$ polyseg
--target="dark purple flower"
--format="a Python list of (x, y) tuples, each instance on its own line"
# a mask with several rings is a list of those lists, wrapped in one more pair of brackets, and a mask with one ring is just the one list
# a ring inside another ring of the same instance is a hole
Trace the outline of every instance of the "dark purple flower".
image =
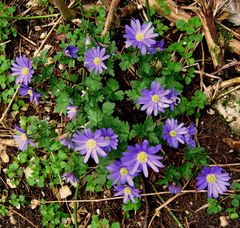
[(106, 49), (104, 48), (101, 49), (99, 46), (86, 51), (84, 61), (84, 66), (86, 66), (90, 72), (93, 69), (95, 74), (100, 73), (100, 75), (103, 71), (103, 69), (107, 69), (107, 66), (102, 62), (110, 57), (110, 55), (105, 55)]
[(37, 106), (39, 104), (38, 99), (38, 98), (42, 96), (34, 90), (32, 88), (25, 85), (24, 85), (20, 88), (19, 92), (21, 96), (24, 96), (29, 95), (30, 101), (31, 102), (33, 102), (34, 101)]
[(141, 191), (131, 186), (115, 186), (114, 191), (117, 192), (113, 195), (116, 196), (124, 196), (123, 203), (125, 203), (129, 200), (131, 200), (134, 204), (135, 202), (134, 197), (142, 198), (141, 197), (140, 192)]
[(171, 100), (167, 98), (167, 96), (170, 92), (170, 90), (165, 90), (161, 87), (159, 83), (153, 81), (151, 84), (151, 90), (143, 89), (142, 91), (142, 95), (137, 101), (138, 104), (143, 104), (143, 107), (142, 105), (141, 110), (146, 110), (147, 115), (151, 115), (153, 111), (154, 116), (157, 116), (158, 112), (159, 111), (164, 113), (165, 111), (164, 109), (169, 107), (170, 106), (172, 102)]
[(194, 136), (196, 135), (197, 129), (196, 131), (196, 127), (192, 122), (189, 127), (187, 129), (187, 134), (185, 136), (185, 140), (186, 144), (188, 144), (190, 148), (191, 149), (196, 147), (196, 142), (194, 140)]
[(163, 39), (159, 41), (156, 41), (156, 43), (151, 45), (148, 49), (148, 50), (152, 55), (156, 53), (156, 51), (160, 50), (161, 51), (165, 50), (164, 49), (164, 40)]
[(170, 92), (166, 97), (173, 102), (170, 104), (170, 110), (173, 111), (175, 106), (180, 103), (181, 100), (180, 99), (178, 96), (180, 93), (176, 91), (175, 92), (175, 88), (172, 88)]
[(174, 119), (167, 119), (164, 126), (163, 127), (163, 139), (166, 140), (170, 147), (178, 148), (178, 144), (179, 142), (183, 144), (184, 144), (185, 140), (185, 135), (186, 135), (188, 131), (186, 127), (182, 127), (185, 125), (182, 123), (178, 125), (178, 121)]
[(122, 162), (125, 166), (130, 167), (132, 167), (130, 173), (131, 174), (133, 174), (138, 171), (140, 172), (143, 171), (145, 177), (148, 177), (148, 167), (151, 167), (155, 172), (159, 172), (158, 166), (159, 167), (161, 168), (165, 166), (158, 160), (163, 160), (163, 157), (156, 155), (159, 150), (161, 149), (161, 145), (159, 143), (158, 145), (149, 147), (149, 143), (148, 140), (144, 140), (141, 144), (135, 144), (135, 147), (131, 146), (127, 146), (128, 152), (123, 152)]
[(196, 186), (197, 184), (197, 191), (200, 191), (206, 188), (207, 187), (208, 192), (208, 196), (209, 198), (213, 196), (215, 198), (217, 198), (219, 194), (222, 194), (227, 191), (227, 187), (225, 186), (230, 186), (229, 180), (231, 179), (228, 173), (222, 168), (218, 166), (214, 166), (212, 167), (204, 167), (201, 172), (197, 177), (196, 179), (197, 181)]
[(74, 118), (76, 118), (78, 110), (78, 107), (73, 105), (69, 106), (66, 107), (67, 111), (67, 116), (70, 120)]
[(69, 183), (69, 182), (75, 187), (77, 187), (77, 185), (79, 181), (77, 177), (72, 173), (64, 173), (61, 178), (63, 180), (67, 183)]
[(179, 193), (180, 191), (181, 193), (181, 187), (177, 185), (174, 183), (168, 185), (168, 190), (169, 188), (170, 193), (175, 194)]
[(63, 137), (60, 141), (61, 144), (65, 146), (69, 149), (74, 149), (74, 144), (71, 139), (70, 139), (66, 137), (64, 139)]
[(112, 128), (107, 128), (109, 129), (103, 128), (101, 129), (102, 135), (103, 137), (110, 142), (109, 146), (103, 148), (105, 151), (110, 152), (111, 150), (111, 148), (115, 150), (117, 149), (118, 143), (118, 136), (113, 132)]
[(106, 177), (109, 179), (113, 179), (113, 183), (111, 184), (115, 185), (118, 182), (122, 185), (126, 183), (127, 183), (131, 186), (134, 186), (133, 179), (133, 177), (137, 175), (131, 175), (130, 172), (130, 168), (122, 164), (122, 162), (118, 161), (114, 161), (114, 163), (107, 166), (106, 165), (106, 169), (112, 173)]
[(131, 20), (131, 27), (127, 25), (125, 27), (125, 31), (124, 38), (126, 38), (126, 43), (125, 47), (127, 48), (131, 46), (136, 47), (141, 51), (142, 55), (145, 55), (147, 51), (147, 48), (151, 47), (152, 45), (156, 43), (155, 39), (152, 39), (158, 36), (158, 34), (156, 33), (154, 33), (154, 29), (151, 22), (142, 24), (141, 26), (139, 19), (135, 20)]
[(110, 141), (105, 140), (100, 130), (96, 130), (93, 134), (91, 131), (91, 130), (86, 128), (85, 130), (84, 128), (84, 134), (80, 133), (82, 132), (77, 132), (77, 133), (73, 135), (73, 139), (72, 140), (76, 145), (75, 150), (80, 152), (81, 155), (85, 155), (84, 160), (85, 164), (87, 162), (90, 156), (94, 159), (94, 160), (98, 165), (99, 161), (98, 156), (105, 157), (107, 156), (106, 152), (102, 149), (105, 147), (109, 145), (110, 143)]
[(25, 151), (27, 148), (28, 144), (32, 145), (33, 147), (34, 145), (34, 144), (28, 137), (24, 130), (17, 126), (15, 126), (15, 130), (17, 131), (17, 135), (14, 135), (13, 137), (18, 146), (18, 147), (21, 151)]
[(65, 56), (68, 56), (72, 58), (77, 58), (77, 56), (78, 48), (74, 46), (68, 45), (64, 50), (63, 52)]
[(12, 63), (12, 65), (11, 69), (13, 73), (11, 74), (14, 76), (18, 76), (16, 79), (15, 83), (17, 84), (21, 84), (28, 85), (29, 82), (30, 84), (30, 81), (34, 73), (34, 71), (32, 68), (32, 64), (30, 60), (24, 55), (17, 57), (16, 58), (16, 63)]

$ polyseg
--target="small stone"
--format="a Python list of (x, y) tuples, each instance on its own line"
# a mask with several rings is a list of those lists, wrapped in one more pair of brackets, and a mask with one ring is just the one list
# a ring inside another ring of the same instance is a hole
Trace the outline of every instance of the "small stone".
[(61, 187), (59, 191), (60, 197), (62, 199), (66, 198), (71, 195), (72, 195), (72, 191), (70, 189), (66, 184), (65, 186)]
[(220, 226), (222, 227), (226, 227), (228, 224), (227, 217), (225, 216), (220, 216)]

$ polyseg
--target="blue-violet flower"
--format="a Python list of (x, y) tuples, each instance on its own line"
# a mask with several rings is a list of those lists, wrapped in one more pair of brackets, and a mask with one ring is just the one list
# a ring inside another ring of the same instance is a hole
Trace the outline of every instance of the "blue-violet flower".
[(118, 145), (118, 136), (113, 132), (112, 128), (107, 128), (109, 129), (103, 128), (101, 129), (102, 135), (105, 139), (106, 140), (110, 142), (110, 144), (102, 149), (106, 150), (104, 151), (110, 152), (112, 148), (113, 149), (116, 150)]
[(153, 55), (154, 54), (159, 50), (162, 51), (164, 50), (164, 40), (159, 40), (161, 41), (156, 41), (156, 43), (152, 45), (148, 48), (148, 51), (151, 52), (149, 53)]
[(165, 166), (158, 160), (163, 160), (163, 157), (156, 155), (157, 153), (161, 148), (161, 144), (154, 146), (149, 147), (149, 143), (148, 140), (144, 140), (141, 144), (135, 144), (135, 147), (131, 146), (127, 146), (128, 152), (123, 152), (122, 163), (126, 166), (132, 167), (130, 173), (131, 174), (133, 174), (138, 171), (140, 172), (143, 171), (145, 177), (148, 177), (148, 167), (151, 167), (155, 172), (159, 172), (158, 166), (159, 167), (161, 168)]
[(24, 85), (20, 88), (19, 92), (21, 96), (24, 96), (29, 95), (30, 101), (31, 102), (33, 102), (34, 101), (37, 106), (39, 104), (38, 99), (40, 96), (41, 98), (41, 95), (31, 88), (25, 85)]
[(77, 132), (77, 133), (73, 135), (73, 137), (72, 141), (76, 144), (75, 149), (76, 151), (80, 151), (81, 156), (82, 155), (85, 155), (84, 160), (85, 164), (88, 161), (90, 156), (94, 159), (94, 160), (98, 165), (99, 161), (98, 156), (105, 157), (107, 156), (106, 152), (102, 149), (105, 147), (109, 145), (110, 143), (110, 141), (109, 140), (105, 140), (100, 130), (96, 130), (93, 134), (91, 131), (91, 130), (86, 128), (85, 130), (84, 128), (84, 134), (80, 132)]
[(186, 135), (188, 131), (186, 127), (182, 126), (185, 125), (182, 123), (178, 125), (178, 121), (174, 119), (167, 119), (164, 126), (163, 127), (163, 139), (166, 140), (169, 145), (170, 146), (174, 148), (178, 148), (179, 142), (183, 144), (184, 144), (185, 140), (185, 135)]
[(174, 183), (168, 185), (168, 190), (169, 188), (170, 193), (175, 194), (179, 193), (180, 191), (181, 193), (181, 187), (177, 185)]
[(141, 25), (139, 20), (138, 19), (136, 20), (131, 20), (131, 26), (126, 25), (125, 27), (125, 31), (124, 38), (126, 38), (126, 43), (125, 47), (127, 48), (131, 46), (138, 48), (141, 51), (142, 55), (145, 55), (147, 51), (147, 48), (151, 47), (152, 45), (156, 43), (155, 39), (153, 39), (159, 35), (156, 33), (154, 33), (154, 29), (151, 22), (145, 23)]
[(228, 173), (222, 168), (218, 166), (214, 166), (212, 167), (204, 167), (201, 172), (197, 177), (196, 179), (197, 181), (196, 186), (197, 184), (197, 190), (200, 191), (206, 188), (207, 187), (208, 192), (208, 196), (209, 198), (213, 196), (215, 198), (217, 198), (219, 194), (222, 194), (227, 191), (227, 187), (225, 186), (230, 186), (229, 180), (231, 179)]
[(72, 173), (63, 173), (62, 177), (60, 178), (63, 180), (67, 183), (68, 183), (70, 182), (72, 186), (73, 184), (74, 188), (75, 186), (76, 188), (79, 181), (77, 177)]
[(18, 84), (22, 84), (27, 85), (29, 84), (34, 73), (34, 71), (32, 68), (32, 64), (30, 60), (24, 55), (20, 55), (22, 56), (16, 57), (16, 63), (12, 63), (12, 65), (11, 69), (13, 73), (11, 74), (14, 76), (18, 76), (16, 79), (15, 83)]
[(172, 103), (172, 101), (171, 100), (167, 98), (167, 96), (170, 92), (170, 90), (165, 90), (161, 87), (159, 83), (153, 81), (151, 84), (151, 90), (143, 89), (141, 93), (142, 93), (142, 95), (137, 101), (138, 104), (143, 104), (143, 107), (142, 105), (141, 110), (146, 110), (147, 115), (151, 115), (153, 111), (154, 116), (157, 116), (158, 112), (159, 111), (163, 113), (166, 111), (164, 109), (169, 107)]
[(17, 135), (14, 135), (13, 137), (18, 146), (18, 147), (21, 151), (25, 151), (27, 148), (28, 144), (29, 144), (33, 146), (34, 146), (34, 144), (28, 137), (24, 130), (17, 126), (15, 126), (15, 130), (17, 131)]
[(78, 48), (74, 46), (70, 45), (68, 45), (64, 50), (63, 52), (65, 56), (68, 56), (72, 58), (77, 58), (77, 56)]
[(173, 102), (171, 103), (169, 108), (170, 108), (171, 111), (173, 111), (175, 106), (180, 103), (181, 100), (180, 99), (178, 96), (180, 93), (176, 91), (175, 92), (175, 88), (172, 88), (170, 92), (166, 97)]
[(196, 135), (197, 129), (196, 131), (196, 127), (192, 122), (188, 128), (187, 127), (187, 132), (184, 137), (185, 137), (185, 141), (187, 145), (188, 144), (190, 149), (192, 149), (196, 147), (196, 142), (194, 140), (194, 136)]
[(114, 191), (117, 192), (113, 195), (116, 196), (124, 196), (123, 203), (125, 203), (129, 200), (131, 200), (134, 204), (135, 202), (134, 197), (141, 198), (140, 192), (141, 191), (131, 186), (115, 186)]
[(93, 69), (95, 74), (100, 73), (100, 75), (103, 71), (103, 69), (107, 69), (107, 66), (102, 62), (110, 57), (110, 55), (105, 55), (106, 49), (104, 48), (101, 49), (98, 45), (98, 47), (94, 47), (90, 50), (87, 50), (85, 54), (84, 62), (84, 66), (86, 66), (90, 72)]
[(78, 110), (78, 107), (73, 105), (69, 106), (66, 107), (67, 111), (67, 116), (70, 120), (74, 118), (76, 118)]

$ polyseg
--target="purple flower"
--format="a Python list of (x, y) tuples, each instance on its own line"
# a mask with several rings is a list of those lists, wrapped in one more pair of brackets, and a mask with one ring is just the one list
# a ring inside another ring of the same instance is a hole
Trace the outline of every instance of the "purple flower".
[(114, 163), (109, 165), (106, 167), (109, 172), (111, 172), (111, 174), (107, 176), (108, 179), (112, 179), (114, 180), (112, 184), (114, 185), (118, 182), (122, 185), (126, 183), (127, 183), (131, 186), (134, 186), (133, 179), (133, 177), (137, 175), (132, 175), (128, 172), (130, 172), (130, 168), (122, 164), (122, 162), (118, 161), (114, 161)]
[(85, 41), (85, 45), (88, 46), (91, 44), (91, 40), (89, 35), (87, 35)]
[(24, 96), (29, 95), (30, 97), (30, 102), (33, 102), (34, 101), (37, 106), (39, 104), (38, 99), (38, 98), (42, 96), (34, 90), (32, 88), (25, 85), (24, 85), (20, 88), (19, 92), (21, 96)]
[(180, 191), (181, 193), (181, 187), (177, 185), (174, 183), (168, 185), (168, 190), (169, 188), (170, 193), (175, 194), (179, 193)]
[(201, 172), (197, 177), (196, 179), (197, 181), (196, 186), (197, 184), (197, 191), (200, 191), (206, 188), (207, 187), (208, 192), (208, 196), (209, 198), (213, 196), (215, 198), (217, 198), (219, 194), (222, 194), (227, 191), (227, 187), (225, 186), (230, 186), (229, 180), (231, 179), (229, 175), (225, 170), (218, 166), (214, 166), (212, 167), (204, 167)]
[(63, 137), (60, 141), (61, 144), (65, 146), (69, 149), (74, 149), (74, 144), (71, 139), (70, 139), (66, 137), (64, 139)]
[(74, 46), (68, 45), (64, 50), (63, 52), (65, 56), (68, 56), (72, 58), (77, 58), (77, 56), (78, 48)]
[(17, 126), (15, 126), (15, 130), (17, 131), (17, 135), (14, 135), (13, 137), (18, 146), (18, 147), (21, 151), (25, 151), (27, 148), (28, 144), (32, 144), (30, 145), (34, 146), (34, 144), (28, 137), (24, 130)]
[(118, 143), (118, 136), (113, 132), (112, 128), (107, 128), (109, 129), (102, 128), (101, 130), (102, 136), (106, 139), (104, 140), (108, 140), (110, 143), (109, 145), (103, 148), (105, 151), (110, 152), (111, 150), (111, 148), (115, 150), (117, 149)]
[(141, 198), (140, 194), (139, 196), (140, 190), (133, 188), (135, 187), (129, 186), (115, 186), (114, 191), (117, 192), (113, 195), (116, 196), (124, 196), (123, 203), (125, 203), (130, 199), (134, 204), (135, 202), (134, 197), (136, 197)]
[(73, 140), (72, 140), (76, 145), (75, 150), (80, 152), (81, 155), (85, 155), (84, 160), (85, 164), (87, 162), (90, 156), (94, 159), (94, 160), (98, 165), (99, 161), (98, 156), (105, 157), (107, 156), (106, 152), (102, 149), (105, 147), (109, 145), (110, 143), (110, 141), (105, 140), (100, 130), (96, 130), (93, 134), (91, 131), (91, 130), (86, 128), (85, 130), (84, 128), (84, 134), (80, 133), (82, 132), (77, 132), (77, 133), (73, 135)]
[(186, 135), (188, 131), (186, 127), (183, 127), (184, 124), (182, 123), (178, 125), (178, 121), (174, 119), (167, 119), (164, 126), (163, 127), (163, 139), (167, 141), (167, 142), (171, 147), (178, 148), (178, 144), (179, 142), (183, 144), (184, 144), (185, 139), (185, 135)]
[(104, 48), (101, 49), (99, 46), (86, 51), (84, 61), (84, 66), (86, 66), (90, 72), (93, 69), (95, 74), (100, 73), (100, 75), (103, 71), (103, 69), (107, 69), (107, 66), (102, 62), (105, 60), (109, 58), (111, 56), (109, 55), (105, 55), (106, 49)]
[(163, 39), (159, 41), (156, 41), (156, 43), (151, 45), (148, 49), (148, 50), (152, 55), (156, 53), (157, 50), (163, 51), (164, 49), (164, 40)]
[(142, 95), (137, 101), (137, 103), (142, 104), (141, 110), (146, 110), (147, 115), (151, 115), (153, 111), (155, 117), (156, 115), (157, 117), (158, 111), (165, 113), (163, 112), (165, 112), (164, 108), (168, 108), (172, 103), (172, 101), (171, 100), (167, 98), (167, 96), (170, 92), (170, 90), (165, 90), (161, 87), (159, 83), (153, 81), (151, 84), (151, 90), (143, 89), (141, 93), (142, 93)]
[(11, 69), (13, 73), (11, 74), (14, 76), (18, 76), (16, 79), (15, 83), (17, 84), (21, 84), (28, 85), (29, 82), (30, 84), (30, 81), (34, 73), (34, 71), (32, 68), (32, 64), (30, 60), (24, 55), (17, 57), (16, 58), (16, 63), (12, 63), (12, 65)]
[(147, 51), (147, 48), (151, 47), (152, 45), (156, 43), (156, 42), (153, 38), (157, 37), (159, 35), (153, 31), (154, 29), (151, 22), (142, 24), (141, 26), (139, 19), (135, 20), (131, 20), (131, 27), (127, 25), (125, 27), (125, 31), (124, 38), (126, 38), (127, 39), (125, 43), (126, 43), (125, 47), (127, 48), (131, 46), (136, 47), (141, 51), (142, 55), (145, 55)]
[(144, 140), (141, 144), (135, 144), (135, 147), (131, 146), (127, 147), (129, 152), (125, 152), (123, 153), (122, 162), (125, 166), (130, 167), (132, 167), (130, 173), (131, 174), (133, 174), (138, 171), (140, 172), (143, 171), (145, 177), (148, 177), (148, 167), (151, 167), (155, 172), (159, 172), (159, 169), (156, 167), (160, 167), (161, 168), (165, 166), (159, 161), (163, 159), (164, 158), (155, 154), (161, 149), (161, 145), (159, 143), (158, 145), (149, 147), (149, 143), (148, 140)]
[(70, 120), (74, 118), (76, 118), (78, 110), (78, 107), (73, 105), (69, 106), (66, 107), (67, 111), (67, 116)]
[(188, 144), (190, 148), (191, 149), (196, 147), (196, 142), (194, 140), (194, 136), (196, 133), (196, 127), (195, 125), (191, 123), (189, 127), (187, 129), (187, 134), (184, 135), (186, 144)]
[(66, 183), (70, 183), (69, 182), (75, 187), (77, 187), (77, 185), (79, 181), (77, 177), (72, 173), (64, 173), (61, 178), (63, 181), (64, 179)]
[(166, 97), (173, 102), (170, 104), (170, 110), (173, 111), (175, 106), (179, 103), (180, 103), (181, 100), (180, 99), (178, 96), (180, 93), (176, 91), (175, 92), (175, 88), (172, 88), (170, 92)]

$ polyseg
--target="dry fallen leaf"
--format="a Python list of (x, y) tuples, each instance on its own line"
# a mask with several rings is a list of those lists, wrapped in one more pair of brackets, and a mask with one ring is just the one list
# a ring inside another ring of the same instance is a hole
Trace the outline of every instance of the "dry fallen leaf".
[(4, 163), (8, 163), (9, 161), (9, 157), (7, 153), (6, 152), (7, 145), (3, 144), (0, 144), (0, 157)]
[(24, 171), (26, 179), (27, 179), (32, 176), (32, 173), (33, 171), (28, 165)]
[(36, 199), (32, 199), (30, 203), (31, 209), (35, 209), (36, 207), (40, 205), (40, 201)]
[(8, 178), (7, 177), (6, 182), (10, 187), (11, 188), (15, 188), (18, 187), (14, 184), (12, 184), (10, 179)]
[(71, 195), (72, 195), (72, 191), (70, 189), (67, 185), (63, 186), (62, 186), (59, 191), (60, 197), (62, 199), (66, 198)]
[(225, 216), (220, 216), (220, 226), (222, 227), (226, 227), (228, 224), (227, 217)]
[(227, 138), (222, 138), (222, 141), (227, 144), (230, 148), (235, 150), (240, 151), (240, 141), (239, 140), (235, 140), (229, 137), (225, 137)]

